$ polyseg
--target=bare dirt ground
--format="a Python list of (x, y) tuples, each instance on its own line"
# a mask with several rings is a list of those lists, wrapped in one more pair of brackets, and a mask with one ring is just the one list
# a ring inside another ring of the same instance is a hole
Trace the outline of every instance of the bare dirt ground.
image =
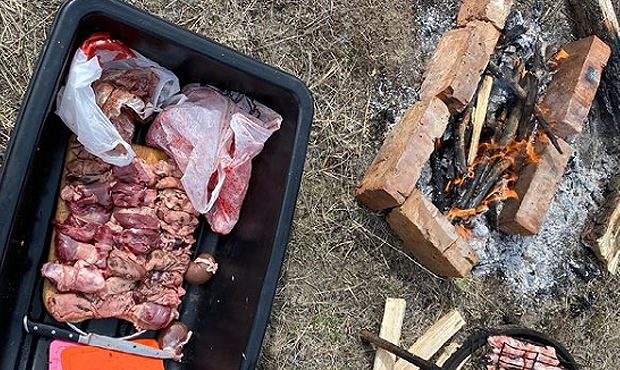
[[(133, 4), (298, 76), (310, 86), (316, 101), (316, 112), (292, 236), (259, 368), (264, 369), (363, 369), (371, 367), (373, 350), (356, 339), (358, 330), (364, 328), (379, 329), (385, 297), (403, 297), (408, 303), (403, 342), (407, 346), (432, 323), (452, 307), (458, 307), (468, 320), (468, 328), (519, 323), (544, 331), (562, 341), (571, 348), (585, 369), (616, 370), (620, 365), (620, 306), (619, 279), (604, 275), (535, 295), (524, 295), (497, 276), (478, 277), (455, 281), (439, 280), (398, 250), (399, 242), (391, 233), (383, 217), (359, 206), (350, 195), (379, 147), (388, 128), (416, 96), (424, 66), (442, 32), (451, 27), (459, 5), (457, 0), (315, 0), (257, 0), (167, 1), (133, 0)], [(0, 5), (0, 153), (4, 152), (18, 108), (54, 15), (60, 5), (59, 1), (1, 0)], [(572, 40), (564, 2), (560, 0), (543, 1), (545, 15), (543, 28), (557, 40)], [(532, 3), (520, 1), (517, 7), (528, 10)]]

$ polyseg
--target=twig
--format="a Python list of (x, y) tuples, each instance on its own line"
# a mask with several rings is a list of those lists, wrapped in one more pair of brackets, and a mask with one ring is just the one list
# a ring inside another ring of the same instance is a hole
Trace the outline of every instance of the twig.
[(465, 147), (465, 142), (466, 130), (469, 123), (471, 119), (473, 107), (472, 105), (467, 107), (461, 120), (458, 122), (455, 137), (456, 135), (455, 158), (455, 166), (457, 171), (457, 175), (460, 176), (464, 175), (467, 171), (467, 167)]

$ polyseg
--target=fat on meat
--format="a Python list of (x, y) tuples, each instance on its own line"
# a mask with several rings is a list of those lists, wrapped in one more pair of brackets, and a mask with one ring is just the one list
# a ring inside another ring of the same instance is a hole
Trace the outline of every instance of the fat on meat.
[(111, 211), (102, 205), (96, 204), (80, 205), (74, 202), (66, 202), (67, 206), (73, 215), (87, 222), (99, 224), (104, 224), (109, 221), (111, 215)]
[(105, 280), (100, 270), (90, 267), (84, 261), (79, 261), (72, 266), (49, 262), (44, 264), (42, 268), (42, 275), (50, 280), (60, 292), (72, 292), (95, 293), (105, 288)]
[[(251, 161), (263, 148), (265, 142), (280, 126), (282, 119), (279, 115), (267, 107), (240, 94), (226, 94), (210, 86), (188, 85), (182, 92), (185, 98), (178, 104), (169, 106), (157, 116), (147, 135), (147, 143), (166, 151), (176, 162), (184, 174), (181, 180), (184, 187), (195, 208), (201, 213), (205, 214), (217, 207), (212, 213), (210, 223), (213, 229), (222, 233), (228, 233), (237, 221), (245, 193), (240, 195), (237, 190), (246, 189), (251, 173)], [(216, 205), (218, 198), (223, 198), (222, 202)]]
[(191, 203), (185, 192), (179, 189), (164, 189), (159, 192), (158, 196), (161, 203), (165, 207), (170, 210), (177, 211), (182, 211), (188, 214), (192, 215), (197, 216), (197, 212)]
[(179, 189), (183, 190), (183, 186), (180, 179), (176, 177), (169, 176), (163, 178), (158, 181), (155, 187), (157, 190), (172, 189)]
[(190, 261), (190, 257), (188, 252), (182, 249), (170, 251), (159, 250), (155, 250), (151, 252), (147, 260), (146, 269), (149, 271), (155, 270), (160, 271), (171, 271), (184, 273), (189, 265)]

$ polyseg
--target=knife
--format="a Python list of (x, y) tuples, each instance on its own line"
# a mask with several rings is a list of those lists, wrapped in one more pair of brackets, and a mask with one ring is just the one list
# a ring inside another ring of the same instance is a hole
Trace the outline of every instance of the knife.
[(55, 339), (59, 339), (96, 347), (103, 348), (109, 350), (152, 358), (177, 360), (177, 356), (168, 352), (137, 343), (132, 342), (116, 338), (95, 334), (82, 335), (76, 332), (46, 324), (34, 322), (30, 320), (25, 315), (23, 320), (24, 328), (27, 333), (39, 335)]

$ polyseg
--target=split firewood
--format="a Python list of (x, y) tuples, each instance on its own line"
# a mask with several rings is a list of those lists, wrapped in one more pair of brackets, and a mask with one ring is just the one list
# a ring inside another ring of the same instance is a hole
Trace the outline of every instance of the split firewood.
[(598, 96), (602, 109), (605, 113), (605, 117), (615, 123), (616, 127), (620, 127), (620, 28), (611, 0), (569, 0), (568, 2), (573, 11), (573, 16), (576, 33), (581, 37), (586, 37), (592, 35), (597, 35), (611, 47), (612, 52), (612, 56), (605, 70), (600, 89), (601, 93)]
[(468, 152), (467, 164), (471, 166), (476, 158), (478, 150), (480, 137), (487, 113), (489, 101), (493, 84), (493, 77), (489, 76), (484, 76), (477, 95), (476, 105), (473, 110), (472, 125), (472, 134)]
[[(437, 359), (435, 364), (439, 366), (443, 366), (452, 355), (461, 348), (462, 344), (456, 342), (452, 342), (447, 345)], [(469, 356), (465, 361), (458, 366), (455, 370), (461, 370), (469, 360)]]
[[(430, 360), (454, 335), (464, 327), (465, 321), (460, 313), (456, 310), (452, 310), (440, 319), (427, 330), (407, 351), (426, 360)], [(393, 370), (419, 370), (419, 368), (402, 359), (398, 359)]]
[(584, 232), (584, 240), (590, 247), (611, 274), (616, 274), (620, 261), (620, 176), (610, 182), (607, 199), (609, 199), (590, 223)]
[[(383, 319), (379, 336), (384, 339), (397, 345), (399, 344), (402, 326), (404, 318), (406, 305), (406, 301), (403, 299), (387, 298), (386, 300)], [(383, 349), (377, 349), (374, 361), (373, 370), (392, 370), (396, 361), (396, 356), (393, 354)]]

